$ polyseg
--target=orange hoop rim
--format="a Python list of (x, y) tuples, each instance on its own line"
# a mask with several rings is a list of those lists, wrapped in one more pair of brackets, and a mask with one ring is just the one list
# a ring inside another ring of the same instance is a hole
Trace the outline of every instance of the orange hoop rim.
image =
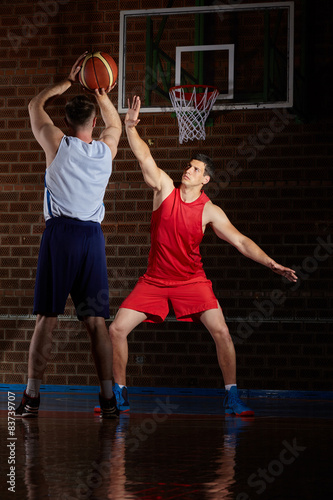
[(169, 89), (170, 92), (174, 90), (177, 90), (182, 88), (186, 89), (193, 88), (200, 88), (204, 89), (208, 88), (212, 89), (211, 92), (214, 92), (215, 90), (219, 92), (217, 87), (210, 85), (189, 84), (188, 84), (184, 85), (182, 85), (174, 86)]
[(192, 99), (194, 93), (194, 89), (200, 89), (204, 91), (200, 93), (195, 93), (194, 100), (197, 107), (198, 105), (197, 111), (204, 111), (204, 109), (201, 109), (200, 106), (206, 94), (208, 100), (213, 98), (216, 99), (219, 94), (219, 91), (217, 87), (209, 85), (188, 84), (186, 85), (180, 85), (169, 88), (170, 99), (172, 97), (175, 101), (179, 101), (180, 97), (175, 94), (179, 90), (183, 90), (183, 95), (184, 99), (188, 102)]

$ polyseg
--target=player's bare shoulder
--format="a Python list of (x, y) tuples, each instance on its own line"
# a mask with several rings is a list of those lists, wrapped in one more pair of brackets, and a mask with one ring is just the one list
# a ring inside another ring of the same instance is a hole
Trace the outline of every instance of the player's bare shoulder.
[(205, 204), (203, 212), (203, 219), (202, 221), (204, 226), (211, 224), (213, 224), (220, 219), (222, 219), (226, 218), (226, 214), (225, 213), (219, 206), (215, 204), (210, 200)]
[(170, 176), (160, 169), (161, 180), (160, 185), (160, 189), (154, 189), (153, 207), (153, 211), (154, 210), (158, 209), (161, 204), (171, 193), (175, 188), (173, 181), (170, 177)]

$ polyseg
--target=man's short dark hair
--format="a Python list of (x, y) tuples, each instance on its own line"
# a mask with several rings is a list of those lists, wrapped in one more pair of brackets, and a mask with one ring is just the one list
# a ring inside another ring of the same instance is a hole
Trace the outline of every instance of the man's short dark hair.
[(84, 126), (90, 119), (96, 115), (96, 108), (95, 104), (88, 96), (82, 95), (78, 95), (69, 101), (65, 106), (65, 112), (67, 121), (69, 125), (75, 129), (76, 128)]
[(203, 154), (199, 153), (198, 153), (193, 156), (192, 156), (191, 160), (197, 160), (203, 162), (205, 165), (205, 169), (204, 174), (209, 176), (212, 178), (213, 178), (215, 171), (215, 167), (213, 162), (211, 158)]

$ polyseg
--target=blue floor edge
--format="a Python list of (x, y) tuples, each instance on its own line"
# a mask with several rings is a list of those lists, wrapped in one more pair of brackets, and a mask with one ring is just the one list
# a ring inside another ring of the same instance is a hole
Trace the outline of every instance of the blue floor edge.
[[(333, 391), (313, 391), (279, 390), (269, 390), (243, 389), (239, 388), (239, 393), (241, 397), (257, 398), (292, 399), (332, 400), (333, 400)], [(225, 394), (224, 389), (204, 388), (178, 388), (156, 387), (128, 387), (129, 394), (135, 394), (148, 395), (152, 394), (180, 396), (220, 396)], [(77, 393), (98, 393), (100, 389), (99, 386), (82, 386), (48, 385), (41, 385), (40, 392)], [(15, 391), (24, 391), (26, 384), (0, 384), (0, 392)]]

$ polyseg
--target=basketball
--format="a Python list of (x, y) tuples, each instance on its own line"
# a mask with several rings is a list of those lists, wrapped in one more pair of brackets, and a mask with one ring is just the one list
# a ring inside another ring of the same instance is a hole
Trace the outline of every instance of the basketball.
[(96, 89), (100, 89), (102, 88), (106, 89), (110, 86), (112, 87), (116, 83), (118, 72), (117, 65), (114, 60), (109, 54), (102, 52), (95, 52), (87, 55), (80, 63), (81, 69), (78, 77), (81, 84), (85, 89), (92, 92)]

